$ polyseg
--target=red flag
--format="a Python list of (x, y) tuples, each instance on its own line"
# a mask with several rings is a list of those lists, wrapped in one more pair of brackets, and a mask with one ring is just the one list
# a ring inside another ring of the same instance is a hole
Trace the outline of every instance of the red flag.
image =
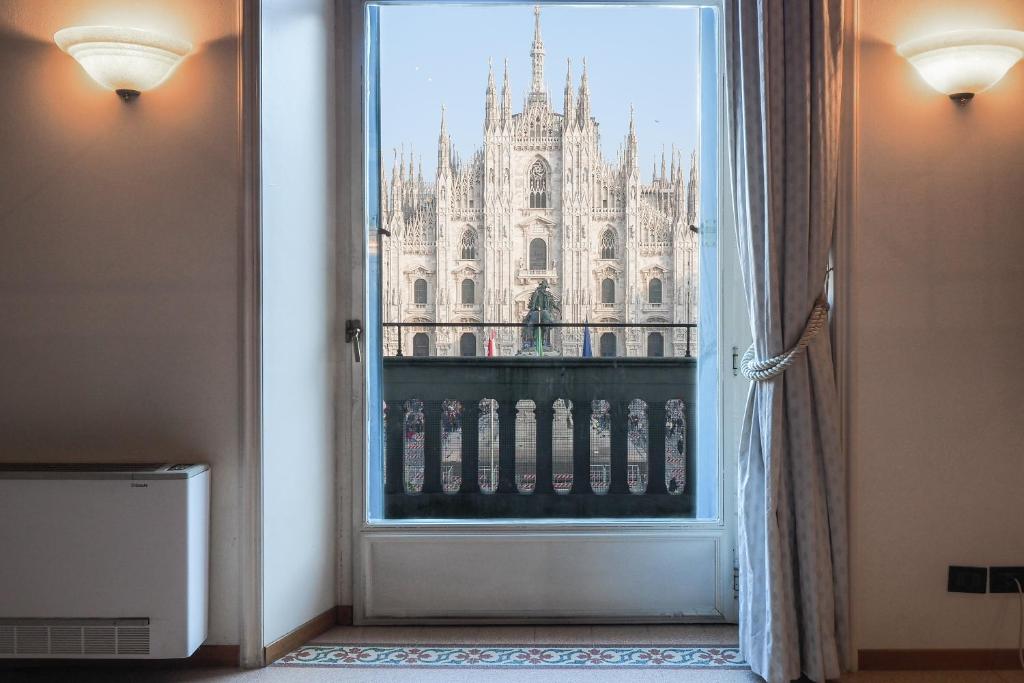
[(486, 355), (489, 357), (493, 357), (495, 354), (495, 349), (494, 342), (495, 336), (495, 332), (492, 328), (488, 341), (487, 346), (487, 351)]

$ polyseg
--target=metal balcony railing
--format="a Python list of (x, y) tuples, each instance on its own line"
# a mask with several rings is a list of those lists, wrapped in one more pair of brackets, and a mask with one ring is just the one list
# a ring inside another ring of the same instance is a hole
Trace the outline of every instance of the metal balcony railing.
[(392, 519), (575, 518), (685, 518), (694, 516), (695, 446), (696, 366), (695, 358), (593, 358), (520, 356), (516, 357), (386, 357), (382, 360), (385, 409), (384, 517)]

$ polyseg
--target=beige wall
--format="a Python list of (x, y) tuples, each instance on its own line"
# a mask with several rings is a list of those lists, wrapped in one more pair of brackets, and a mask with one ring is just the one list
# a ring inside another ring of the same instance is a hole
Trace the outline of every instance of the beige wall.
[[(0, 153), (0, 457), (4, 460), (207, 460), (213, 465), (213, 505), (210, 643), (238, 643), (237, 563), (239, 428), (238, 249), (240, 225), (240, 151), (236, 97), (238, 44), (236, 2), (229, 0), (6, 0), (0, 4)], [(128, 106), (98, 86), (50, 40), (55, 29), (83, 23), (120, 23), (165, 31), (192, 40), (196, 50), (168, 82)]]
[(1014, 0), (861, 0), (857, 202), (850, 257), (850, 429), (854, 635), (857, 648), (1016, 647), (1017, 604), (1014, 596), (947, 594), (947, 565), (1024, 564), (1024, 399), (1024, 155), (1024, 65), (1019, 64), (995, 87), (961, 109), (928, 87), (895, 51), (894, 44), (936, 31), (972, 27), (1024, 28), (1024, 3)]

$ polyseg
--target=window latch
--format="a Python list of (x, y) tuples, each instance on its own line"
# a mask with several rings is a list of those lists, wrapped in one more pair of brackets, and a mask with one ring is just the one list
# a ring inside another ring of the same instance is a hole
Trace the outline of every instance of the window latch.
[(733, 376), (737, 376), (739, 371), (739, 366), (738, 362), (739, 358), (739, 352), (738, 347), (734, 346), (732, 348), (732, 372)]
[(353, 344), (354, 361), (357, 363), (361, 362), (360, 341), (362, 332), (361, 321), (358, 319), (351, 319), (346, 321), (345, 334), (345, 342)]

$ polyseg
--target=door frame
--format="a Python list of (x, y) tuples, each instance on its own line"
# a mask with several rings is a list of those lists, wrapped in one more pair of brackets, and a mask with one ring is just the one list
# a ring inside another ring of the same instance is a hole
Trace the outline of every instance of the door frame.
[[(718, 512), (714, 519), (696, 521), (602, 520), (567, 523), (563, 521), (509, 522), (373, 522), (367, 521), (365, 475), (368, 415), (366, 406), (367, 364), (354, 362), (348, 348), (335, 356), (341, 359), (337, 369), (338, 522), (339, 597), (341, 605), (353, 605), (356, 624), (439, 623), (537, 623), (545, 620), (537, 617), (479, 618), (368, 617), (363, 599), (367, 590), (365, 572), (367, 550), (360, 537), (368, 535), (401, 539), (424, 534), (459, 536), (489, 534), (561, 536), (633, 534), (648, 535), (671, 534), (721, 538), (717, 551), (717, 605), (720, 621), (735, 622), (739, 615), (735, 590), (737, 494), (736, 448), (748, 383), (734, 371), (736, 350), (746, 349), (750, 337), (739, 277), (739, 263), (732, 260), (731, 290), (724, 289), (728, 268), (719, 267), (718, 372), (719, 379), (718, 440), (719, 487)], [(338, 0), (336, 34), (338, 188), (339, 205), (337, 271), (339, 325), (349, 318), (367, 321), (365, 291), (365, 256), (367, 249), (365, 167), (367, 73), (365, 31), (368, 5), (409, 4), (408, 0)], [(729, 74), (726, 52), (724, 0), (678, 1), (671, 4), (711, 7), (717, 11), (719, 75), (718, 90), (718, 254), (737, 253), (726, 133), (728, 120), (725, 103)], [(558, 618), (559, 622), (591, 622), (608, 620), (584, 615)], [(662, 619), (621, 617), (620, 623), (655, 621)], [(343, 338), (340, 328), (334, 332), (339, 344)], [(666, 4), (657, 0), (641, 0), (653, 4)]]

